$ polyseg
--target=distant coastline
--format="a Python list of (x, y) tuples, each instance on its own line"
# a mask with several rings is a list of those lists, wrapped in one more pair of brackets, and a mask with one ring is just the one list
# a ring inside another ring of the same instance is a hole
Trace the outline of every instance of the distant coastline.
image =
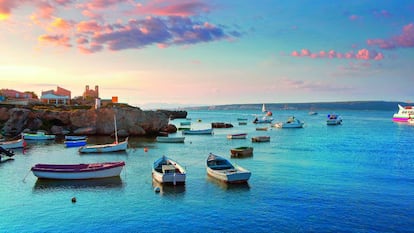
[(256, 110), (261, 110), (262, 104), (266, 104), (267, 109), (271, 111), (280, 110), (308, 110), (312, 111), (325, 110), (378, 110), (389, 111), (398, 110), (398, 104), (405, 106), (413, 104), (405, 102), (387, 101), (345, 101), (341, 102), (321, 102), (299, 103), (268, 103), (246, 104), (239, 104), (217, 105), (208, 106), (190, 107), (184, 108), (187, 110)]

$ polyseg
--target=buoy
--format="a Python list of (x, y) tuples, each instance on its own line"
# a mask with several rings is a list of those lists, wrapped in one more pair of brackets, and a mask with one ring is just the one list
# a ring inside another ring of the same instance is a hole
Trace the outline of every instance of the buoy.
[(76, 203), (77, 199), (76, 201), (76, 197), (72, 197), (71, 201), (73, 202), (71, 203)]
[(148, 148), (146, 146), (144, 149), (144, 152), (148, 152)]
[(158, 193), (160, 192), (160, 188), (159, 187), (155, 187), (154, 190), (157, 194)]

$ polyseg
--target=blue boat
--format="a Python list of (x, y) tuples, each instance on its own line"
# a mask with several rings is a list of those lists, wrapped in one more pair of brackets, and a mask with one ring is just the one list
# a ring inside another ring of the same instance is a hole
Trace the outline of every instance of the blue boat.
[(85, 146), (87, 144), (87, 140), (67, 140), (65, 141), (64, 142), (66, 147), (76, 147)]
[(182, 131), (182, 134), (195, 135), (204, 135), (209, 134), (209, 135), (213, 134), (213, 130), (211, 127), (210, 129), (206, 129), (194, 130), (186, 130)]

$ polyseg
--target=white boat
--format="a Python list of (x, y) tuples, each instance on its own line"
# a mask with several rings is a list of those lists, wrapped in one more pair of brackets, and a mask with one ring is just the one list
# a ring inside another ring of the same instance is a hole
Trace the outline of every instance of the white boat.
[(167, 184), (181, 184), (185, 183), (186, 175), (186, 171), (184, 167), (177, 162), (165, 156), (162, 156), (162, 157), (155, 161), (153, 165), (152, 172), (153, 179), (160, 183)]
[(101, 163), (81, 164), (37, 164), (30, 169), (36, 177), (44, 179), (62, 179), (66, 180), (71, 179), (92, 179), (112, 177), (119, 176), (126, 162), (121, 161), (119, 162), (105, 162)]
[(413, 119), (414, 117), (414, 106), (407, 106), (403, 107), (400, 105), (398, 105), (399, 111), (393, 115), (393, 121), (402, 122), (406, 122), (410, 119)]
[(207, 174), (212, 177), (221, 181), (229, 183), (240, 183), (247, 182), (251, 175), (251, 172), (244, 168), (236, 165), (231, 164), (228, 160), (220, 156), (210, 153), (206, 161)]
[(9, 149), (24, 148), (26, 145), (26, 143), (23, 138), (16, 140), (6, 141), (0, 142), (0, 147), (3, 147), (5, 149)]
[(182, 131), (182, 134), (195, 135), (204, 135), (208, 134), (209, 135), (213, 134), (213, 130), (211, 127), (210, 129), (206, 129), (192, 130), (186, 130)]
[(34, 133), (23, 133), (23, 138), (26, 140), (53, 140), (55, 139), (55, 135), (50, 135), (46, 134), (43, 132), (38, 132)]
[(327, 125), (338, 125), (342, 123), (342, 119), (339, 115), (335, 114), (329, 114), (327, 117)]
[(246, 139), (247, 135), (247, 133), (240, 133), (238, 134), (228, 134), (227, 137), (229, 139)]
[(270, 136), (256, 136), (251, 138), (252, 142), (270, 142)]
[(177, 137), (161, 136), (157, 136), (156, 139), (157, 142), (168, 143), (184, 143), (185, 139), (185, 137)]
[(293, 116), (291, 118), (290, 116), (286, 122), (279, 122), (274, 125), (274, 127), (281, 128), (302, 128), (304, 124), (305, 123), (299, 120)]
[(80, 153), (100, 153), (113, 152), (126, 151), (126, 150), (128, 146), (128, 138), (126, 138), (124, 142), (118, 142), (117, 127), (116, 121), (116, 117), (114, 115), (115, 135), (115, 142), (110, 144), (96, 145), (88, 145), (80, 147), (79, 150)]

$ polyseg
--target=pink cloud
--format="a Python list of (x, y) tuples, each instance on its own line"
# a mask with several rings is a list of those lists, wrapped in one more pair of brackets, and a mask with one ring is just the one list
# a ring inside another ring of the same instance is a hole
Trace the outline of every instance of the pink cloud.
[(99, 32), (103, 30), (103, 27), (100, 25), (95, 21), (80, 21), (76, 26), (76, 30), (81, 33), (88, 33), (93, 34), (97, 32)]
[(185, 0), (187, 1), (179, 0), (159, 0), (150, 2), (146, 5), (138, 4), (134, 11), (135, 13), (152, 15), (165, 16), (177, 16), (186, 17), (198, 14), (204, 12), (209, 12), (210, 8), (207, 4), (201, 1), (197, 0)]
[(38, 38), (39, 42), (40, 42), (57, 45), (58, 46), (68, 47), (72, 47), (70, 43), (70, 39), (68, 36), (64, 35), (42, 35)]
[(386, 39), (369, 39), (367, 40), (367, 44), (372, 46), (376, 46), (383, 49), (392, 49), (406, 47), (414, 47), (414, 24), (410, 22), (410, 24), (405, 25), (402, 30), (402, 33), (393, 37)]
[(310, 50), (306, 49), (302, 49), (301, 52), (301, 56), (310, 56), (311, 54)]
[(302, 49), (300, 53), (296, 51), (292, 51), (291, 56), (300, 57), (320, 58), (341, 59), (343, 58), (348, 59), (370, 60), (380, 60), (384, 59), (384, 55), (381, 53), (377, 52), (373, 50), (363, 49), (359, 50), (356, 54), (353, 51), (345, 53), (340, 53), (333, 50), (325, 51), (321, 51), (317, 53), (311, 53), (309, 49)]

